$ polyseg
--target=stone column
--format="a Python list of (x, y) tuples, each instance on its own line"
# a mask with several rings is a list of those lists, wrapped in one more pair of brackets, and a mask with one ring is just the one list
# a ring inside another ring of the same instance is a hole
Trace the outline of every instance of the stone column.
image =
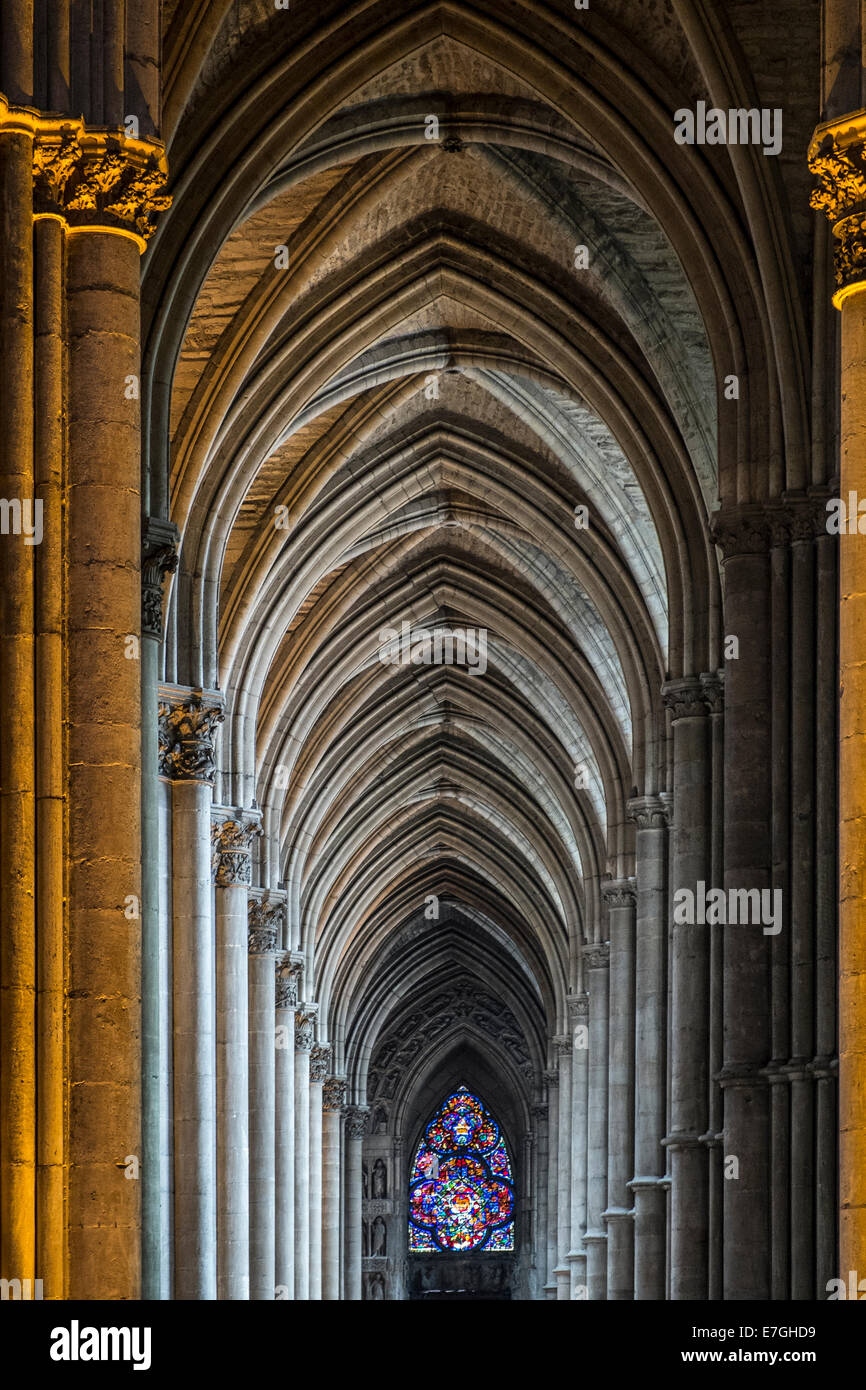
[[(771, 731), (770, 521), (765, 507), (745, 505), (723, 509), (712, 518), (713, 536), (723, 555), (726, 632), (739, 638), (739, 659), (728, 661), (725, 670), (725, 765), (724, 884), (728, 901), (733, 890), (765, 890), (771, 888)], [(724, 1063), (719, 1079), (724, 1092), (724, 1135), (726, 1171), (739, 1176), (726, 1177), (723, 1185), (724, 1297), (729, 1300), (766, 1300), (770, 1293), (770, 1199), (769, 1090), (766, 1069), (770, 1059), (770, 939), (761, 924), (727, 925), (724, 934)], [(781, 930), (789, 931), (786, 915)]]
[(572, 1075), (571, 1177), (570, 1228), (570, 1247), (568, 1257), (570, 1267), (570, 1299), (582, 1299), (586, 1298), (586, 1254), (584, 1239), (586, 1228), (588, 1064), (589, 1054), (588, 995), (570, 995), (568, 1002), (573, 1031)]
[(277, 1300), (294, 1300), (294, 1191), (295, 1099), (294, 1084), (295, 1062), (295, 1014), (301, 970), (301, 961), (288, 954), (276, 961), (275, 1064), (275, 1286)]
[(346, 1301), (362, 1301), (362, 1232), (363, 1190), (362, 1175), (363, 1141), (369, 1111), (366, 1107), (347, 1107), (345, 1114), (345, 1259), (346, 1266), (345, 1287)]
[(608, 1235), (607, 1262), (607, 1301), (630, 1301), (634, 1295), (634, 1220), (628, 1185), (632, 1175), (634, 1152), (635, 1056), (635, 920), (636, 892), (633, 878), (603, 884), (603, 897), (608, 910), (610, 945), (609, 989), (609, 1036), (608, 1163), (607, 1205), (603, 1215)]
[[(0, 748), (0, 905), (3, 927), (0, 937), (0, 1025), (3, 1041), (3, 1064), (0, 1070), (0, 1203), (0, 1277), (26, 1279), (42, 1275), (36, 1268), (36, 1009), (37, 965), (35, 880), (36, 876), (34, 600), (35, 530), (29, 542), (23, 530), (25, 508), (33, 528), (37, 514), (34, 480), (33, 132), (7, 112), (5, 100), (0, 107), (0, 236), (3, 246), (3, 275), (0, 287), (0, 378), (4, 415), (0, 439), (0, 483), (3, 499), (19, 499), (18, 534), (6, 534), (0, 542), (0, 695), (6, 726)], [(121, 324), (123, 359), (134, 360), (128, 314)], [(76, 627), (85, 627), (78, 559)], [(129, 466), (129, 414), (123, 428), (122, 467)], [(86, 414), (80, 368), (76, 376), (76, 411)], [(125, 682), (118, 705), (118, 721), (123, 724), (130, 693)], [(79, 717), (93, 725), (81, 688), (77, 700)], [(131, 1045), (125, 1018), (120, 1018), (124, 1051)], [(109, 683), (103, 687), (107, 718), (112, 718)], [(110, 661), (110, 651), (99, 651), (101, 675)], [(58, 508), (47, 523), (55, 529), (62, 523)], [(97, 769), (85, 767), (83, 776), (97, 780)], [(83, 1013), (95, 1008), (88, 989)], [(118, 849), (124, 849), (125, 830), (118, 831)], [(108, 299), (113, 300), (116, 289), (109, 281)], [(108, 904), (98, 902), (108, 923)], [(129, 761), (131, 749), (122, 748), (124, 763)], [(128, 881), (132, 865), (127, 864), (122, 877)], [(127, 1146), (128, 1140), (118, 1134), (115, 1142)], [(137, 617), (129, 608), (128, 617), (137, 627)], [(78, 470), (85, 467), (79, 446)], [(112, 922), (113, 936), (121, 936), (116, 923)], [(96, 761), (88, 748), (86, 764)], [(124, 743), (121, 729), (111, 730)], [(138, 892), (135, 879), (127, 891)], [(81, 635), (86, 650), (88, 633)]]
[(340, 1297), (341, 1203), (341, 1143), (342, 1111), (346, 1090), (346, 1080), (336, 1077), (329, 1077), (324, 1081), (322, 1095), (322, 1175), (322, 1298), (326, 1301), (338, 1301)]
[(309, 1168), (310, 1224), (309, 1233), (310, 1299), (317, 1301), (322, 1299), (322, 1223), (323, 1201), (323, 1086), (331, 1064), (331, 1049), (329, 1045), (315, 1045), (310, 1056), (309, 1125)]
[[(64, 592), (62, 506), (66, 452), (66, 436), (63, 403), (65, 370), (64, 311), (65, 246), (62, 223), (54, 219), (38, 219), (34, 228), (34, 381), (35, 403), (34, 434), (34, 494), (43, 504), (43, 537), (35, 570), (35, 613), (36, 763), (35, 770), (37, 1001), (36, 1032), (36, 1270), (46, 1299), (63, 1297), (66, 1240), (64, 1213), (65, 1153), (64, 1112), (65, 954), (64, 855), (65, 779), (63, 749)], [(142, 1143), (142, 1195), (144, 1200), (145, 1147)], [(3, 381), (2, 400), (9, 406), (8, 382)], [(20, 364), (13, 360), (13, 371), (20, 373)]]
[(549, 1070), (544, 1074), (547, 1086), (548, 1114), (547, 1220), (547, 1258), (545, 1274), (545, 1297), (549, 1300), (557, 1299), (557, 1280), (555, 1272), (557, 1265), (558, 1219), (559, 1139), (559, 1076), (557, 1070)]
[(589, 1065), (587, 1127), (587, 1231), (585, 1237), (587, 1252), (587, 1298), (593, 1301), (606, 1301), (607, 1237), (603, 1224), (603, 1216), (607, 1203), (608, 1137), (609, 942), (584, 947), (583, 957), (589, 1004)]
[(208, 1300), (217, 1298), (216, 1199), (216, 1111), (214, 978), (215, 974), (214, 933), (211, 904), (211, 801), (215, 765), (213, 740), (217, 724), (223, 719), (219, 694), (164, 689), (160, 729), (160, 771), (172, 781), (172, 907), (173, 941), (175, 1298), (179, 1300)]
[[(703, 689), (698, 677), (669, 683), (663, 690), (664, 701), (672, 716), (673, 754), (673, 827), (671, 835), (671, 886), (674, 897), (671, 956), (671, 1130), (665, 1141), (671, 1156), (671, 1298), (675, 1300), (704, 1300), (709, 1294), (709, 1170), (707, 1150), (702, 1140), (708, 1128), (709, 986), (709, 931), (703, 906), (710, 884), (710, 758), (709, 727)], [(690, 894), (689, 900), (678, 909), (678, 894)]]
[[(862, 1278), (866, 1269), (866, 1106), (862, 1103), (866, 1082), (866, 994), (862, 982), (866, 973), (866, 736), (866, 670), (863, 633), (866, 628), (866, 540), (858, 532), (851, 534), (850, 523), (839, 539), (840, 593), (839, 667), (841, 698), (839, 714), (839, 1152), (839, 1264), (833, 1275), (846, 1279), (852, 1269)], [(833, 224), (835, 260), (835, 292), (833, 301), (841, 315), (841, 423), (840, 492), (847, 514), (852, 498), (856, 507), (866, 496), (866, 180), (863, 161), (866, 150), (866, 111), (858, 111), (817, 128), (809, 149), (809, 165), (819, 181), (811, 201)], [(832, 1071), (825, 1054), (815, 1060), (821, 1120), (826, 1123)], [(825, 1145), (820, 1173), (819, 1220), (826, 1205), (827, 1170)], [(825, 1269), (828, 1244), (825, 1221), (821, 1220), (819, 1258)], [(829, 1041), (826, 1016), (820, 1025), (824, 1047)], [(828, 934), (825, 926), (821, 932), (825, 949)]]
[(170, 1298), (171, 1252), (163, 1239), (169, 1216), (165, 1197), (170, 1188), (170, 1177), (164, 1158), (170, 1142), (170, 1118), (163, 1101), (163, 1085), (171, 1064), (170, 1050), (165, 1046), (170, 1020), (169, 1001), (160, 983), (161, 928), (159, 907), (161, 850), (159, 820), (159, 661), (163, 630), (163, 581), (177, 566), (178, 529), (172, 524), (148, 517), (142, 537), (142, 632), (141, 655), (142, 725), (142, 1165), (142, 1296), (146, 1301)]
[(628, 814), (635, 823), (636, 914), (635, 945), (635, 1101), (634, 1174), (630, 1184), (634, 1202), (634, 1299), (639, 1300), (663, 1300), (665, 1295), (666, 1194), (661, 1184), (665, 1167), (662, 1140), (665, 1134), (667, 986), (666, 975), (667, 903), (666, 888), (668, 805), (660, 796), (635, 798), (628, 803)]
[(314, 1042), (315, 1015), (319, 1006), (305, 1003), (296, 1011), (295, 1022), (295, 1273), (295, 1300), (306, 1301), (310, 1299), (310, 1058)]
[(231, 1300), (248, 1300), (250, 1295), (249, 1140), (248, 1013), (247, 965), (247, 892), (251, 879), (250, 845), (259, 825), (242, 818), (222, 820), (212, 826), (212, 849), (215, 891), (216, 1066), (217, 1116), (217, 1298)]
[(275, 1065), (276, 1054), (274, 1032), (274, 965), (280, 924), (284, 910), (282, 902), (271, 903), (266, 896), (250, 898), (248, 906), (249, 1074), (250, 1187), (250, 1299), (269, 1302), (275, 1298)]
[(548, 1127), (548, 1104), (536, 1103), (532, 1109), (536, 1152), (534, 1229), (533, 1252), (539, 1300), (547, 1297), (546, 1286), (548, 1263), (547, 1227), (549, 1150)]
[(567, 1301), (570, 1297), (570, 1267), (568, 1263), (568, 1254), (571, 1248), (571, 1154), (573, 1125), (572, 1108), (572, 1039), (570, 1034), (554, 1039), (558, 1065), (559, 1122), (558, 1131), (557, 1182), (557, 1261), (554, 1271), (557, 1301)]

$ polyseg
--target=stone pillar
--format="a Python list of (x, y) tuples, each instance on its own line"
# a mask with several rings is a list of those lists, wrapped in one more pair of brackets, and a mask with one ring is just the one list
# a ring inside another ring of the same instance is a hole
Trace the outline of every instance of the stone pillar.
[[(0, 1068), (0, 1215), (0, 1277), (26, 1279), (42, 1276), (36, 1268), (36, 998), (37, 980), (35, 880), (36, 876), (34, 599), (35, 529), (29, 541), (24, 531), (24, 511), (29, 508), (31, 529), (37, 516), (34, 482), (33, 170), (33, 132), (10, 117), (3, 103), (0, 107), (0, 233), (3, 247), (3, 275), (0, 287), (0, 378), (4, 415), (0, 439), (0, 484), (4, 500), (20, 499), (18, 534), (5, 535), (0, 542), (0, 697), (6, 726), (0, 748), (0, 987), (0, 1025), (3, 1041), (3, 1064)], [(79, 537), (78, 547), (76, 628), (85, 629)], [(123, 360), (134, 360), (127, 314), (120, 325)], [(91, 727), (94, 716), (79, 687), (76, 703), (79, 717)], [(91, 989), (75, 1011), (87, 1031), (87, 1013), (95, 1009)], [(123, 426), (122, 467), (129, 466), (129, 427), (134, 417), (131, 411)], [(86, 417), (80, 366), (76, 374), (76, 411)], [(124, 723), (130, 693), (125, 682), (117, 708), (118, 723)], [(103, 1168), (98, 1205), (102, 1207), (114, 1183)], [(105, 932), (111, 917), (97, 883), (94, 905), (104, 912)], [(108, 853), (123, 852), (126, 832), (121, 828)], [(111, 719), (111, 678), (104, 687), (105, 717)], [(119, 1019), (124, 1052), (131, 1046), (126, 1019)], [(79, 433), (78, 482), (87, 480)], [(96, 651), (104, 678), (111, 649)], [(58, 510), (42, 523), (57, 529), (62, 522)], [(80, 1156), (78, 1168), (102, 1158)], [(78, 904), (76, 930), (81, 931), (83, 904)], [(97, 778), (97, 768), (86, 766), (82, 775)], [(83, 318), (81, 294), (71, 302)], [(86, 750), (86, 765), (96, 763), (91, 749)], [(108, 301), (113, 301), (117, 288), (109, 282)], [(132, 749), (122, 746), (123, 762), (128, 762)], [(114, 1139), (128, 1152), (128, 1137)], [(134, 1194), (120, 1191), (126, 1207)], [(122, 878), (128, 881), (132, 864), (125, 865)], [(136, 628), (138, 619), (129, 608), (127, 616)], [(76, 826), (77, 837), (87, 834), (85, 826)], [(90, 1098), (98, 1104), (99, 1092), (93, 1088)], [(113, 936), (120, 937), (116, 922), (112, 921)], [(120, 728), (111, 731), (124, 744)], [(85, 653), (78, 660), (79, 680)], [(86, 651), (89, 634), (81, 632)], [(127, 891), (138, 892), (134, 879)]]
[(593, 1301), (605, 1301), (607, 1294), (607, 1235), (603, 1226), (603, 1214), (607, 1205), (608, 1135), (608, 1060), (609, 942), (584, 946), (583, 958), (589, 1002), (589, 1062), (587, 1128), (587, 1229), (585, 1237), (587, 1252), (587, 1298)]
[(547, 1086), (548, 1114), (547, 1220), (547, 1257), (545, 1273), (545, 1297), (549, 1300), (557, 1299), (557, 1278), (555, 1272), (557, 1267), (559, 1150), (559, 1077), (557, 1070), (549, 1070), (544, 1074)]
[[(163, 581), (177, 566), (178, 529), (172, 524), (150, 517), (144, 528), (142, 542), (142, 633), (141, 656), (142, 726), (142, 1168), (142, 1296), (146, 1301), (170, 1298), (171, 1253), (164, 1238), (169, 1216), (166, 1199), (171, 1184), (164, 1157), (170, 1142), (169, 1114), (163, 1102), (163, 1088), (171, 1063), (170, 1051), (165, 1045), (170, 1025), (170, 1004), (160, 980), (161, 929), (160, 920), (160, 864), (163, 857), (159, 823), (159, 664), (163, 627)], [(42, 225), (57, 226), (52, 220)]]
[(633, 878), (603, 884), (603, 897), (608, 910), (610, 946), (609, 986), (609, 1031), (608, 1166), (607, 1205), (603, 1215), (607, 1231), (607, 1301), (627, 1301), (634, 1297), (634, 1220), (628, 1185), (633, 1175), (635, 1083), (635, 920), (636, 892)]
[(309, 1192), (310, 1198), (309, 1253), (310, 1281), (309, 1299), (319, 1301), (322, 1297), (322, 1223), (323, 1201), (323, 1086), (331, 1064), (331, 1049), (329, 1045), (315, 1045), (310, 1056), (309, 1111)]
[(362, 1177), (363, 1143), (368, 1114), (367, 1108), (347, 1107), (345, 1114), (345, 1244), (345, 1300), (350, 1301), (362, 1301), (362, 1238), (363, 1186)]
[(319, 1006), (305, 1003), (296, 1011), (295, 1022), (295, 1263), (295, 1300), (306, 1301), (310, 1299), (310, 1058), (314, 1042), (315, 1017)]
[(667, 986), (666, 975), (667, 903), (666, 888), (668, 805), (660, 796), (635, 798), (628, 803), (628, 812), (636, 827), (635, 843), (636, 895), (635, 966), (635, 1098), (634, 1176), (630, 1182), (634, 1203), (634, 1298), (638, 1300), (664, 1300), (665, 1292), (666, 1193), (661, 1185), (665, 1167), (662, 1140), (665, 1135)]
[(172, 781), (172, 916), (173, 930), (175, 1299), (208, 1300), (217, 1298), (216, 1199), (216, 1080), (215, 1076), (214, 937), (211, 904), (211, 801), (215, 766), (213, 740), (217, 724), (222, 720), (221, 697), (215, 693), (169, 690), (163, 686), (160, 725), (160, 771)]
[(250, 843), (258, 824), (229, 819), (212, 825), (212, 849), (215, 889), (216, 1067), (217, 1116), (217, 1298), (231, 1300), (248, 1300), (250, 1292), (248, 1006), (247, 971), (247, 892), (251, 879)]
[(330, 1076), (323, 1084), (322, 1099), (322, 1298), (326, 1301), (340, 1301), (341, 1200), (341, 1143), (342, 1111), (346, 1090), (346, 1080)]
[(250, 1299), (269, 1302), (275, 1298), (275, 1108), (274, 955), (279, 938), (279, 928), (284, 910), (282, 902), (272, 903), (266, 898), (251, 897), (248, 907), (249, 1074), (250, 1190)]
[(549, 1147), (548, 1130), (548, 1104), (539, 1102), (532, 1107), (536, 1155), (534, 1198), (533, 1252), (539, 1298), (547, 1298), (546, 1286), (548, 1263), (547, 1228)]
[(567, 1257), (571, 1247), (571, 1157), (573, 1122), (572, 1111), (572, 1039), (570, 1033), (554, 1040), (558, 1064), (559, 1122), (558, 1131), (557, 1182), (557, 1261), (554, 1271), (557, 1301), (567, 1301), (570, 1297), (570, 1268)]
[[(670, 682), (663, 690), (664, 701), (672, 716), (673, 754), (673, 819), (670, 878), (674, 901), (671, 955), (671, 1106), (670, 1133), (665, 1140), (671, 1156), (671, 1298), (675, 1300), (702, 1300), (708, 1297), (709, 1269), (709, 1172), (707, 1149), (702, 1141), (708, 1126), (709, 988), (709, 933), (704, 906), (706, 892), (710, 887), (710, 745), (706, 703), (699, 678)], [(677, 894), (691, 895), (679, 910)]]
[(588, 996), (584, 994), (569, 995), (568, 1003), (573, 1032), (572, 1073), (570, 1244), (568, 1259), (570, 1266), (570, 1298), (574, 1300), (586, 1298), (586, 1251), (584, 1245), (586, 1226), (588, 1057), (589, 1053)]
[[(708, 1079), (708, 1131), (702, 1138), (708, 1150), (709, 1178), (709, 1201), (708, 1222), (709, 1244), (708, 1299), (715, 1302), (722, 1298), (723, 1202), (723, 1120), (722, 1093), (718, 1079), (723, 1063), (723, 955), (725, 926), (718, 924), (710, 924), (710, 967), (709, 990), (710, 1005)], [(710, 878), (713, 885), (721, 886), (723, 880), (724, 804), (724, 672), (718, 671), (700, 675), (709, 714), (712, 774)]]
[[(841, 693), (839, 717), (839, 1162), (840, 1188), (839, 1263), (834, 1275), (846, 1279), (852, 1269), (862, 1278), (866, 1269), (866, 1108), (862, 1099), (866, 1083), (866, 941), (866, 670), (863, 653), (866, 624), (866, 540), (845, 530), (839, 542), (840, 590), (839, 670)], [(858, 111), (816, 129), (809, 150), (809, 164), (818, 181), (811, 203), (833, 223), (835, 262), (835, 304), (841, 315), (841, 423), (840, 492), (847, 509), (853, 494), (855, 508), (866, 496), (866, 180), (863, 162), (866, 145), (866, 111)], [(826, 1122), (832, 1072), (825, 1055), (816, 1059), (821, 1119)], [(827, 1178), (826, 1159), (819, 1174), (819, 1212), (825, 1207)], [(822, 1229), (822, 1262), (826, 1261), (827, 1235)], [(820, 1029), (827, 1043), (826, 1022)]]
[[(37, 691), (35, 752), (37, 1008), (36, 1099), (36, 1271), (43, 1282), (44, 1298), (62, 1298), (65, 1284), (64, 1160), (66, 1147), (64, 1117), (65, 952), (64, 857), (65, 780), (62, 731), (63, 727), (64, 596), (62, 507), (66, 451), (63, 399), (65, 370), (64, 311), (65, 246), (62, 223), (54, 219), (38, 219), (34, 229), (34, 382), (35, 404), (34, 435), (34, 494), (43, 504), (43, 537), (35, 570), (35, 687)], [(8, 383), (4, 380), (1, 395), (8, 410)], [(146, 1152), (143, 1138), (142, 1179)], [(0, 632), (7, 629), (0, 618)]]
[(276, 961), (275, 1062), (275, 1286), (277, 1300), (294, 1300), (294, 1192), (295, 1098), (294, 1085), (295, 1063), (295, 1014), (301, 970), (300, 959), (287, 955)]
[[(739, 659), (728, 661), (725, 671), (725, 760), (724, 886), (729, 903), (732, 891), (762, 891), (771, 888), (771, 734), (770, 522), (765, 508), (747, 505), (723, 509), (712, 518), (712, 532), (724, 558), (725, 630), (739, 640)], [(719, 1079), (724, 1093), (724, 1161), (734, 1176), (723, 1181), (724, 1297), (729, 1300), (766, 1300), (770, 1293), (770, 1200), (769, 1089), (766, 1071), (770, 1058), (770, 939), (760, 924), (728, 924), (724, 932), (724, 1059)], [(789, 930), (786, 903), (782, 931)]]

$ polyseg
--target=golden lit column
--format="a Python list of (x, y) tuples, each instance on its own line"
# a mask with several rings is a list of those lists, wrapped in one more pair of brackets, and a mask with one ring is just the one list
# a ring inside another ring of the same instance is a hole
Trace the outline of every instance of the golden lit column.
[(0, 436), (0, 495), (3, 509), (0, 542), (0, 705), (5, 723), (0, 748), (0, 1026), (3, 1054), (0, 1070), (0, 1232), (0, 1277), (23, 1280), (42, 1276), (35, 1267), (36, 1217), (36, 1042), (35, 799), (34, 570), (37, 548), (22, 527), (26, 507), (36, 517), (34, 488), (32, 126), (0, 100), (0, 236), (2, 267), (0, 278), (0, 393), (4, 420)]
[(68, 453), (66, 487), (66, 663), (68, 918), (66, 994), (68, 1222), (68, 1296), (72, 1298), (137, 1298), (141, 1288), (141, 680), (141, 543), (139, 375), (140, 367), (139, 259), (165, 177), (159, 146), (68, 123), (40, 125), (34, 157), (39, 210), (62, 216), (67, 224), (66, 289), (68, 361)]
[[(840, 1276), (846, 1278), (851, 1269), (866, 1278), (866, 1035), (866, 821), (866, 536), (843, 534), (840, 539), (840, 777), (839, 800), (840, 836), (839, 1004)], [(866, 110), (817, 128), (809, 149), (809, 165), (818, 180), (811, 205), (825, 213), (833, 224), (836, 284), (833, 302), (841, 313), (841, 425), (840, 494), (846, 505), (852, 492), (858, 503), (866, 499)]]

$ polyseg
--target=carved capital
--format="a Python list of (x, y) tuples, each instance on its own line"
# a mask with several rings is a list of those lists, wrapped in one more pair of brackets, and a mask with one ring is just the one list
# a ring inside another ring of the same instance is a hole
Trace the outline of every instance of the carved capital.
[(559, 1074), (557, 1070), (553, 1069), (549, 1069), (544, 1071), (543, 1075), (549, 1091), (556, 1089), (559, 1085)]
[(573, 1024), (578, 1025), (582, 1023), (588, 1018), (589, 1012), (589, 996), (585, 993), (580, 994), (569, 995), (567, 1000), (570, 1016)]
[(603, 883), (601, 889), (603, 898), (609, 908), (635, 907), (637, 898), (636, 889), (636, 881), (633, 877), (628, 879), (613, 880)]
[(767, 554), (772, 540), (772, 512), (758, 504), (745, 504), (741, 506), (723, 507), (710, 516), (710, 533), (715, 545), (722, 551), (723, 561), (736, 557)]
[(359, 1141), (365, 1137), (369, 1113), (368, 1107), (348, 1107), (345, 1112), (345, 1130), (347, 1139)]
[(218, 886), (244, 885), (249, 886), (251, 882), (251, 848), (253, 839), (262, 833), (257, 819), (249, 819), (243, 816), (239, 820), (231, 819), (215, 822), (211, 828), (211, 860), (213, 881)]
[(143, 528), (142, 541), (142, 634), (160, 639), (162, 635), (163, 582), (166, 575), (174, 572), (177, 568), (179, 532), (175, 524), (149, 517)]
[(588, 970), (605, 969), (609, 967), (610, 946), (608, 941), (584, 946), (583, 953), (584, 964)]
[(345, 1079), (332, 1076), (326, 1078), (323, 1085), (322, 1103), (324, 1111), (330, 1112), (341, 1111), (345, 1100), (347, 1083)]
[(866, 110), (850, 114), (838, 120), (818, 127), (811, 142), (808, 154), (809, 167), (818, 180), (811, 196), (811, 206), (826, 215), (833, 228), (835, 251), (835, 303), (838, 308), (854, 287), (866, 283)]
[(670, 821), (670, 804), (658, 796), (645, 796), (630, 799), (627, 803), (627, 814), (635, 823), (639, 830), (662, 829), (668, 826)]
[(80, 119), (33, 117), (33, 181), (34, 213), (59, 216), (71, 227), (101, 227), (128, 232), (143, 247), (155, 230), (156, 216), (171, 205), (171, 197), (166, 194), (167, 172), (164, 146), (157, 140), (129, 138), (123, 129), (109, 131), (90, 129)]
[(558, 1057), (568, 1057), (572, 1054), (573, 1042), (570, 1035), (557, 1035), (552, 1040), (555, 1052)]
[(275, 1005), (277, 1009), (293, 1009), (297, 1006), (302, 968), (298, 963), (292, 961), (289, 955), (275, 961)]
[(324, 1082), (328, 1074), (331, 1063), (331, 1056), (332, 1050), (330, 1045), (317, 1044), (312, 1047), (310, 1058), (310, 1082)]
[(265, 899), (251, 898), (248, 902), (248, 953), (252, 955), (265, 954), (275, 951), (278, 946), (284, 908), (281, 901), (274, 903)]
[(217, 727), (225, 719), (220, 698), (200, 691), (162, 692), (159, 704), (159, 774), (174, 781), (189, 780), (212, 783), (215, 775), (215, 755), (214, 744)]
[(698, 677), (689, 677), (667, 682), (663, 685), (661, 693), (664, 707), (671, 711), (673, 722), (687, 718), (705, 717), (707, 712), (703, 690)]
[(318, 1005), (303, 1004), (295, 1013), (295, 1051), (302, 1053), (311, 1053), (313, 1049), (315, 1040), (315, 1018), (318, 1011)]
[(719, 670), (714, 672), (702, 673), (700, 679), (704, 697), (708, 710), (712, 714), (722, 714), (724, 710), (724, 670)]

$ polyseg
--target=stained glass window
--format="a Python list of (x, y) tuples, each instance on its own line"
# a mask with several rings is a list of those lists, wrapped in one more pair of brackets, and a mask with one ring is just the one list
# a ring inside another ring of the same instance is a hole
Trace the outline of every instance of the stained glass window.
[(462, 1086), (447, 1097), (429, 1124), (419, 1145), (410, 1176), (409, 1205), (409, 1252), (514, 1251), (514, 1201), (511, 1163), (498, 1125), (479, 1099)]

